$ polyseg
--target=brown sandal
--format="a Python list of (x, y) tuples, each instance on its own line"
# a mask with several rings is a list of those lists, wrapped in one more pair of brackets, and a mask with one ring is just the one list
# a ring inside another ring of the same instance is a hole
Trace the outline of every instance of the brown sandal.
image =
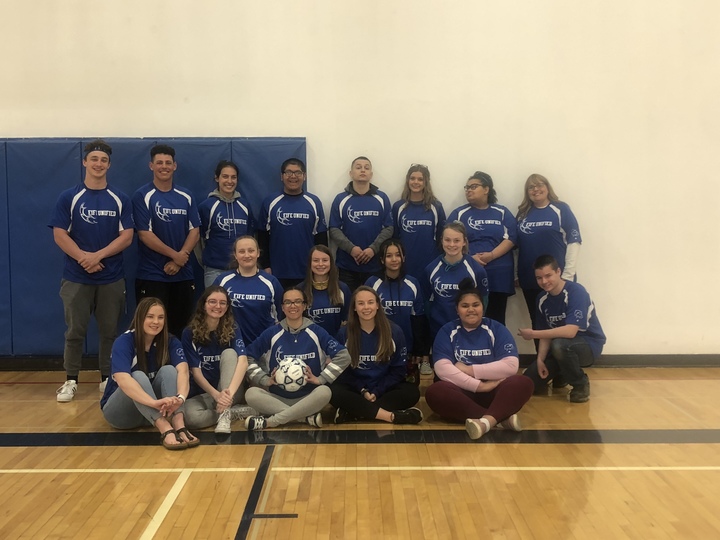
[[(175, 451), (176, 450), (183, 450), (188, 448), (188, 443), (182, 440), (182, 439), (173, 428), (165, 432), (161, 434), (161, 442), (164, 448)], [(168, 444), (165, 439), (169, 434), (173, 434), (178, 442), (182, 444)]]
[(182, 427), (175, 430), (179, 440), (183, 440), (179, 434), (181, 433), (185, 435), (188, 440), (184, 441), (188, 448), (197, 447), (200, 443), (199, 438), (191, 434), (186, 427)]

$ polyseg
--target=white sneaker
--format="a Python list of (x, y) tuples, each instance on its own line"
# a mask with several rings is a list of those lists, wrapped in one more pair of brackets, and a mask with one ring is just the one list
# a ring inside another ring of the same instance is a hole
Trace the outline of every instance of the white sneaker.
[(102, 393), (104, 393), (107, 385), (107, 379), (106, 379), (99, 383), (99, 391)]
[(72, 401), (74, 397), (77, 390), (77, 382), (74, 380), (68, 380), (56, 391), (57, 395), (57, 402), (68, 402)]
[(495, 427), (501, 430), (510, 430), (518, 432), (522, 432), (522, 427), (520, 423), (519, 418), (517, 414), (512, 415), (499, 423)]
[(432, 366), (431, 366), (429, 361), (423, 361), (420, 366), (419, 370), (421, 375), (432, 375), (434, 372)]
[(231, 432), (232, 413), (231, 409), (225, 409), (219, 416), (215, 429), (215, 433), (224, 434), (230, 434)]
[(316, 414), (306, 417), (306, 421), (310, 426), (318, 428), (322, 428), (323, 426), (322, 417), (320, 412), (316, 413)]
[(231, 421), (240, 420), (251, 416), (255, 416), (259, 415), (258, 411), (248, 405), (234, 405), (228, 409), (231, 413)]

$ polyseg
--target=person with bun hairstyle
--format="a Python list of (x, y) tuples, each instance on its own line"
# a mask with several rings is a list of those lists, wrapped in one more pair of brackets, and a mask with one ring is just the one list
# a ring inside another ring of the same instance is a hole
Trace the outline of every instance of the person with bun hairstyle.
[(461, 221), (465, 226), (469, 242), (469, 254), (484, 267), (487, 273), (489, 293), (485, 316), (504, 324), (508, 297), (515, 294), (514, 277), (514, 260), (512, 251), (517, 239), (516, 220), (508, 208), (497, 203), (497, 196), (491, 176), (481, 171), (476, 171), (467, 181), (464, 187), (467, 204), (461, 206), (452, 211), (449, 216), (449, 221)]
[(334, 423), (339, 424), (359, 419), (383, 421), (396, 424), (417, 424), (423, 420), (422, 412), (415, 407), (420, 397), (419, 387), (405, 381), (407, 370), (407, 350), (403, 333), (399, 326), (389, 321), (382, 308), (379, 296), (375, 290), (366, 286), (360, 286), (353, 294), (348, 324), (340, 330), (337, 338), (347, 346), (351, 360), (350, 366), (331, 388), (332, 394), (331, 404), (337, 408)]
[(446, 218), (442, 203), (434, 196), (430, 179), (430, 172), (427, 166), (420, 164), (412, 164), (407, 172), (401, 199), (394, 203), (392, 207), (393, 227), (393, 236), (399, 239), (405, 247), (405, 273), (418, 280), (422, 280), (424, 268), (434, 259), (440, 255), (440, 241)]
[[(321, 410), (330, 401), (331, 393), (330, 388), (350, 362), (350, 357), (346, 348), (322, 328), (303, 316), (308, 301), (301, 289), (291, 288), (284, 292), (282, 307), (285, 317), (279, 324), (267, 329), (248, 349), (249, 359), (248, 378), (253, 385), (247, 392), (246, 397), (249, 405), (258, 411), (258, 415), (247, 418), (245, 424), (248, 431), (254, 431), (277, 427), (298, 420), (307, 422), (312, 427), (319, 428), (323, 427)], [(276, 372), (285, 361), (300, 360), (304, 363), (304, 383), (299, 389), (291, 391), (275, 380)]]
[(310, 250), (305, 280), (298, 285), (308, 300), (307, 317), (327, 331), (330, 335), (335, 336), (342, 325), (346, 323), (348, 315), (348, 307), (351, 294), (349, 287), (343, 282), (339, 280), (338, 270), (332, 253), (328, 247), (323, 245), (317, 245)]
[(240, 406), (244, 398), (244, 389), (243, 382), (248, 365), (244, 342), (233, 316), (227, 291), (220, 286), (210, 285), (203, 293), (198, 301), (196, 309), (188, 327), (183, 331), (182, 340), (183, 348), (191, 370), (190, 391), (185, 407), (187, 425), (191, 428), (204, 428), (216, 423), (215, 432), (227, 434), (231, 432), (231, 421), (253, 415), (255, 411), (246, 406)]
[(223, 160), (217, 164), (214, 174), (216, 187), (198, 207), (201, 223), (200, 243), (202, 247), (201, 262), (204, 268), (204, 281), (205, 287), (212, 285), (217, 277), (228, 269), (233, 257), (233, 244), (236, 238), (246, 235), (253, 235), (255, 231), (255, 220), (248, 200), (237, 191), (239, 172), (238, 166), (233, 161)]
[(189, 388), (189, 372), (182, 345), (177, 338), (169, 334), (166, 322), (166, 310), (159, 298), (145, 297), (138, 304), (129, 330), (118, 337), (112, 347), (111, 374), (100, 402), (102, 413), (107, 422), (116, 429), (131, 429), (152, 424), (161, 432), (161, 445), (170, 450), (179, 450), (200, 445), (199, 439), (191, 434), (185, 426), (184, 405)]
[(483, 292), (477, 288), (471, 279), (467, 278), (460, 283), (455, 302), (458, 319), (447, 323), (439, 331), (434, 341), (433, 354), (435, 372), (439, 381), (432, 384), (426, 391), (425, 397), (428, 405), (436, 414), (451, 422), (464, 422), (470, 439), (478, 439), (494, 427), (518, 431), (522, 429), (517, 414), (532, 395), (534, 386), (529, 378), (518, 374), (519, 359), (515, 342), (509, 330), (497, 321), (483, 317)]

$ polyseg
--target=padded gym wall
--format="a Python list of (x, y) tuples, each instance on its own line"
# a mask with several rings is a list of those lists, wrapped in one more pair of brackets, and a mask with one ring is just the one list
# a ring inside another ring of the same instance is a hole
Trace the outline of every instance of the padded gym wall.
[[(0, 139), (0, 221), (8, 224), (5, 235), (0, 235), (0, 251), (7, 254), (0, 262), (0, 285), (4, 301), (0, 307), (0, 323), (5, 330), (0, 333), (0, 355), (62, 355), (65, 329), (62, 304), (58, 294), (62, 272), (63, 254), (53, 241), (52, 232), (47, 225), (60, 192), (82, 181), (84, 174), (82, 163), (82, 148), (89, 139)], [(174, 182), (191, 190), (199, 203), (214, 189), (214, 169), (220, 159), (234, 160), (240, 168), (239, 189), (250, 201), (254, 212), (258, 214), (262, 198), (280, 188), (280, 166), (286, 158), (295, 157), (305, 160), (306, 146), (304, 138), (243, 138), (117, 139), (107, 138), (113, 149), (111, 167), (108, 174), (109, 183), (130, 196), (142, 185), (153, 180), (148, 166), (150, 148), (159, 141), (175, 147), (178, 167)], [(127, 312), (119, 330), (126, 328), (135, 305), (133, 288), (137, 258), (137, 238), (124, 254), (127, 283)], [(97, 334), (93, 321), (85, 351), (91, 355), (97, 353)], [(199, 291), (202, 287), (202, 273), (195, 273)]]

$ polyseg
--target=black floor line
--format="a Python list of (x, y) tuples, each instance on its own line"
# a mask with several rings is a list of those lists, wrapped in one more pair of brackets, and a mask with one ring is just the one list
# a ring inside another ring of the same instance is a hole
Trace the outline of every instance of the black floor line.
[(249, 532), (250, 526), (255, 515), (255, 511), (260, 498), (275, 447), (269, 444), (265, 449), (252, 486), (235, 538), (237, 540), (245, 540)]
[[(271, 430), (255, 432), (238, 431), (228, 435), (217, 435), (211, 432), (196, 432), (203, 445), (251, 445), (336, 444), (542, 444), (675, 444), (720, 443), (720, 429), (644, 430), (526, 430), (521, 433), (493, 430), (477, 441), (470, 440), (462, 426), (455, 430), (437, 430), (425, 429), (403, 430), (384, 429), (370, 430), (337, 430), (333, 429), (309, 430)], [(149, 431), (118, 431), (99, 433), (0, 433), (0, 447), (131, 446), (159, 446), (157, 433)]]

